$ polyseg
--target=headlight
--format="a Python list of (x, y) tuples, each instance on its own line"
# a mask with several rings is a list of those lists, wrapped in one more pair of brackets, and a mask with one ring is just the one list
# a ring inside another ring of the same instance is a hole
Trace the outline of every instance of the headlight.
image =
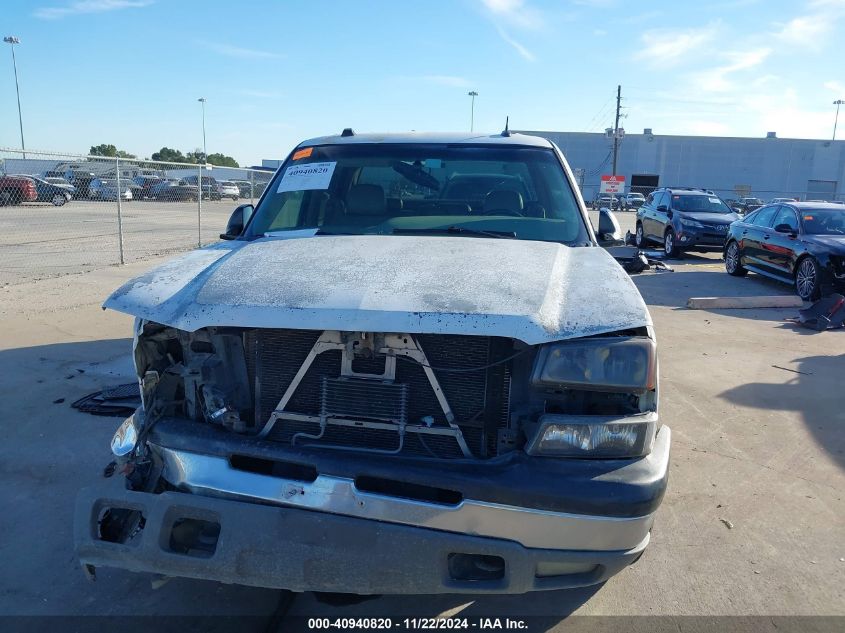
[(135, 449), (138, 439), (138, 430), (136, 426), (135, 414), (133, 414), (122, 423), (113, 436), (111, 443), (111, 450), (115, 457), (122, 458), (127, 456)]
[(532, 377), (532, 385), (539, 387), (564, 387), (606, 392), (643, 394), (655, 387), (656, 377), (656, 350), (654, 341), (647, 337), (601, 337), (562, 342), (546, 345), (538, 353)]
[(681, 218), (680, 221), (681, 225), (687, 228), (704, 228), (703, 224), (697, 221), (685, 218)]
[(651, 452), (657, 425), (657, 414), (653, 412), (631, 416), (583, 416), (548, 414), (541, 416), (537, 432), (527, 445), (525, 450), (529, 455), (594, 458), (631, 458), (644, 456)]

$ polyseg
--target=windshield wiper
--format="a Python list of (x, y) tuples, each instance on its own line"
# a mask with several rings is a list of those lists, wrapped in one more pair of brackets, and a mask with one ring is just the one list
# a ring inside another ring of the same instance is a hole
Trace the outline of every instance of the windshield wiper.
[(481, 230), (454, 226), (446, 228), (397, 228), (392, 231), (393, 235), (434, 234), (461, 235), (470, 235), (494, 238), (507, 239), (514, 239), (517, 237), (515, 232), (488, 230)]

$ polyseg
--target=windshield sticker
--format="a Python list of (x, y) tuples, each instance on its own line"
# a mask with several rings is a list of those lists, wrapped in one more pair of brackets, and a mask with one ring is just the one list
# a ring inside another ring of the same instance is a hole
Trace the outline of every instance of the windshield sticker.
[(313, 151), (313, 147), (309, 147), (307, 148), (301, 149), (297, 151), (293, 154), (292, 160), (298, 160), (304, 158), (310, 157)]
[(322, 162), (291, 166), (286, 169), (277, 189), (277, 193), (306, 190), (324, 190), (328, 188), (337, 162)]
[(717, 204), (721, 203), (719, 199), (714, 197), (710, 197), (709, 200), (712, 203)]

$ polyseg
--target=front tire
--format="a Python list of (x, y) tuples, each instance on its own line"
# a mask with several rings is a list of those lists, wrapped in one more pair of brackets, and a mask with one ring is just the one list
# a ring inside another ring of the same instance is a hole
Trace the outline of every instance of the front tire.
[(55, 206), (63, 206), (67, 201), (67, 197), (63, 194), (55, 194), (52, 198), (52, 204)]
[(746, 276), (748, 272), (741, 264), (741, 253), (737, 242), (733, 241), (728, 246), (725, 253), (725, 267), (728, 274), (733, 276), (742, 277)]
[(645, 245), (645, 241), (642, 224), (638, 222), (636, 226), (635, 237), (635, 245), (639, 248), (643, 248)]
[(816, 301), (820, 296), (820, 277), (821, 271), (819, 266), (815, 259), (809, 256), (799, 261), (794, 274), (795, 280), (795, 288), (798, 295), (803, 301)]
[(680, 251), (677, 245), (676, 237), (673, 231), (670, 229), (665, 233), (664, 240), (664, 248), (666, 257), (671, 258), (676, 258), (680, 256)]

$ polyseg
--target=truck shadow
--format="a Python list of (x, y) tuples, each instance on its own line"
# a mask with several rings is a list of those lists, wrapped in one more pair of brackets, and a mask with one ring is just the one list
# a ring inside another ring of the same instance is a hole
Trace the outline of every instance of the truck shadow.
[[(719, 396), (732, 403), (747, 407), (799, 412), (804, 424), (817, 443), (839, 467), (845, 469), (845, 411), (842, 394), (842, 373), (845, 366), (845, 354), (837, 356), (816, 356), (801, 358), (792, 361), (798, 370), (785, 369), (793, 376), (787, 383), (749, 383), (725, 391)], [(792, 430), (771, 428), (771, 432), (789, 434)]]

